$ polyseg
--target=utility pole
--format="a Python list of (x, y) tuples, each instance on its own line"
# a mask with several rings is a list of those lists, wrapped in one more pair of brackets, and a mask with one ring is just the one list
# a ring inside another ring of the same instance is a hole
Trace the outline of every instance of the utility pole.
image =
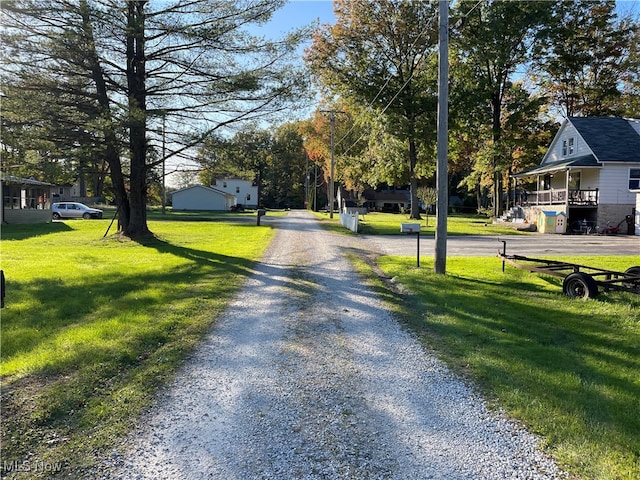
[(319, 211), (317, 209), (317, 200), (318, 178), (318, 174), (317, 170), (318, 168), (317, 163), (316, 165), (314, 161), (314, 192), (313, 207), (313, 211), (315, 212)]
[(448, 31), (449, 27), (448, 16), (448, 0), (439, 0), (439, 63), (438, 86), (437, 135), (437, 173), (436, 180), (437, 192), (436, 215), (437, 219), (435, 237), (435, 273), (446, 274), (448, 193), (448, 78), (449, 74), (448, 61)]
[(335, 145), (334, 141), (335, 131), (335, 121), (337, 113), (346, 113), (341, 111), (335, 110), (322, 110), (323, 113), (328, 113), (331, 126), (330, 144), (331, 152), (331, 156), (329, 190), (329, 208), (330, 218), (333, 219), (334, 195), (334, 191), (335, 185), (334, 181), (335, 165)]
[(335, 145), (334, 141), (335, 129), (335, 111), (331, 111), (330, 115), (331, 129), (331, 164), (330, 173), (329, 196), (329, 206), (330, 218), (333, 219), (334, 195), (334, 190), (335, 186), (334, 182), (335, 166)]
[(166, 196), (166, 137), (166, 112), (163, 112), (162, 138), (162, 201), (162, 215), (166, 214), (166, 205), (167, 201)]
[(305, 150), (305, 190), (304, 205), (305, 209), (309, 209), (309, 185), (310, 181), (309, 168), (309, 157)]

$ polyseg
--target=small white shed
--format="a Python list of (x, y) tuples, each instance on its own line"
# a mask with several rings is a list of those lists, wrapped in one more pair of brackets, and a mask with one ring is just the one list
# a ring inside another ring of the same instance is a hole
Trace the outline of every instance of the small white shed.
[(172, 196), (172, 205), (174, 210), (199, 210), (228, 211), (236, 204), (236, 197), (217, 189), (201, 185), (195, 185), (174, 192)]

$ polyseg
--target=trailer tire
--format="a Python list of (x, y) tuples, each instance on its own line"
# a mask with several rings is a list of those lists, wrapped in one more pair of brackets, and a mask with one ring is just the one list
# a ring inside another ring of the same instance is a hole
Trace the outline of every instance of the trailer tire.
[[(637, 289), (640, 293), (640, 280), (631, 280), (633, 281), (625, 282), (623, 284), (624, 286), (631, 289)], [(625, 274), (636, 275), (640, 276), (640, 266), (633, 266), (624, 271)]]
[(563, 286), (563, 293), (571, 298), (580, 298), (584, 299), (597, 297), (598, 293), (598, 287), (594, 279), (589, 275), (582, 272), (575, 272), (570, 274), (564, 279)]

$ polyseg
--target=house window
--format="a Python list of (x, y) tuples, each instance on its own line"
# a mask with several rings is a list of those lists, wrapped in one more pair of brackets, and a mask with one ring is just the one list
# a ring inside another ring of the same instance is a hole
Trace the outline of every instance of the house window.
[(247, 194), (246, 198), (247, 202), (251, 200), (251, 195), (249, 194)]
[(236, 193), (240, 193), (240, 188), (238, 185), (236, 188)]
[(223, 188), (225, 188), (226, 190), (227, 186), (227, 182), (225, 182), (227, 181), (223, 182)]
[(563, 140), (562, 149), (562, 155), (566, 157), (567, 156), (573, 155), (575, 151), (575, 139), (576, 138), (572, 137), (571, 138)]
[(631, 170), (630, 168), (629, 179), (629, 189), (632, 190), (640, 190), (640, 168), (632, 168)]

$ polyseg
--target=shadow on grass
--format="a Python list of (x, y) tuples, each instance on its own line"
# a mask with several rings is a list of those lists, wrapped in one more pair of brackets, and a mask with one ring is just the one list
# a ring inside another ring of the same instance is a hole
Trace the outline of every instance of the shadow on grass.
[[(98, 273), (86, 275), (81, 284), (65, 282), (64, 277), (57, 279), (39, 279), (27, 282), (17, 279), (11, 283), (12, 301), (3, 313), (2, 353), (5, 366), (26, 357), (28, 363), (18, 368), (19, 374), (3, 378), (2, 400), (3, 414), (9, 412), (10, 420), (2, 424), (3, 458), (20, 459), (37, 444), (45, 445), (50, 439), (75, 430), (81, 423), (96, 424), (96, 417), (111, 412), (103, 425), (117, 430), (150, 401), (154, 390), (165, 382), (197, 344), (246, 278), (255, 272), (256, 262), (247, 259), (179, 246), (155, 237), (138, 242), (142, 247), (188, 260), (169, 269), (110, 276)], [(30, 228), (25, 232), (47, 232), (42, 228)], [(62, 224), (54, 224), (55, 231), (69, 228)]]
[(20, 224), (2, 225), (1, 239), (9, 241), (18, 240), (22, 240), (30, 238), (63, 232), (73, 230), (65, 222), (50, 222), (49, 223), (37, 224)]
[[(138, 242), (143, 246), (154, 249), (161, 253), (174, 255), (185, 259), (190, 262), (163, 272), (155, 271), (144, 274), (136, 274), (113, 277), (98, 275), (85, 277), (80, 288), (76, 283), (66, 284), (63, 278), (53, 281), (49, 279), (40, 279), (30, 282), (21, 282), (18, 278), (11, 283), (12, 296), (16, 299), (31, 297), (38, 299), (35, 311), (21, 312), (19, 308), (10, 306), (4, 313), (2, 347), (4, 363), (9, 361), (13, 355), (37, 351), (57, 337), (66, 335), (70, 327), (101, 332), (100, 323), (114, 319), (126, 323), (127, 312), (134, 315), (147, 316), (157, 322), (168, 313), (175, 302), (187, 302), (194, 299), (218, 301), (229, 297), (239, 285), (235, 278), (243, 278), (253, 273), (255, 262), (248, 260), (180, 246), (153, 238)], [(90, 342), (86, 347), (76, 345), (73, 352), (66, 352), (61, 356), (52, 358), (52, 364), (45, 369), (45, 373), (62, 372), (79, 364), (91, 363), (110, 356), (111, 347), (109, 343)], [(131, 338), (132, 343), (152, 344), (162, 339), (158, 338), (143, 339)], [(143, 294), (150, 285), (155, 285), (154, 295)], [(147, 328), (143, 328), (136, 334), (147, 335)], [(109, 333), (105, 327), (104, 337), (108, 339)], [(13, 336), (14, 327), (21, 334)], [(132, 318), (131, 325), (135, 325), (138, 320)], [(139, 350), (132, 344), (132, 351)], [(170, 332), (162, 332), (161, 337)]]
[[(553, 293), (538, 285), (508, 278), (502, 283), (415, 271), (400, 277), (415, 294), (399, 305), (406, 319), (457, 371), (469, 374), (478, 381), (483, 391), (546, 437), (552, 447), (572, 445), (574, 455), (579, 451), (593, 458), (583, 465), (572, 465), (580, 473), (599, 476), (611, 462), (619, 472), (632, 471), (638, 473), (637, 454), (640, 450), (638, 404), (640, 385), (637, 381), (640, 353), (640, 336), (637, 329), (622, 326), (613, 319), (614, 301), (604, 295), (602, 299), (583, 302), (566, 298), (559, 291)], [(632, 315), (640, 309), (640, 298), (630, 294), (620, 294), (620, 300), (631, 305), (630, 314), (624, 310), (617, 315)]]

